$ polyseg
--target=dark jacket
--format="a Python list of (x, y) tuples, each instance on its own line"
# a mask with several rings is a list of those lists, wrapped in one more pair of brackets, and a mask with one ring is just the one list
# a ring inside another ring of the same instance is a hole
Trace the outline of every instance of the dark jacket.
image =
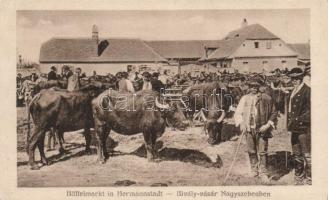
[[(310, 131), (311, 123), (311, 89), (305, 83), (302, 87), (292, 98), (289, 96), (288, 100), (292, 102), (290, 103), (291, 107), (290, 111), (287, 115), (288, 131), (302, 133)], [(288, 111), (289, 111), (289, 104), (288, 106)]]
[(256, 123), (257, 127), (261, 127), (261, 126), (266, 124), (268, 121), (272, 121), (275, 125), (277, 121), (277, 113), (275, 105), (272, 99), (268, 94), (264, 93), (260, 93), (256, 106), (258, 114), (258, 115), (256, 119)]
[(51, 80), (57, 80), (57, 76), (56, 72), (52, 71), (51, 70), (48, 74), (48, 81)]
[(160, 80), (156, 79), (152, 79), (151, 82), (152, 86), (152, 90), (159, 92), (160, 92), (162, 87), (164, 90), (164, 85)]

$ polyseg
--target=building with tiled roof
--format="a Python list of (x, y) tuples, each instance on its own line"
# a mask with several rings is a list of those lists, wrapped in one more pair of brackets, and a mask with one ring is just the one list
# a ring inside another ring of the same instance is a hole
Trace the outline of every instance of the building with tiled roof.
[(218, 42), (217, 49), (211, 53), (202, 57), (199, 61), (221, 68), (225, 68), (237, 70), (240, 72), (254, 72), (271, 71), (277, 68), (283, 69), (286, 68), (292, 68), (297, 66), (297, 58), (298, 54), (288, 45), (281, 39), (262, 26), (258, 24), (247, 25), (246, 19), (243, 20), (242, 27), (227, 34), (226, 37)]
[(51, 66), (56, 66), (60, 69), (63, 65), (67, 65), (77, 67), (81, 67), (83, 72), (87, 74), (92, 74), (94, 70), (99, 74), (115, 73), (121, 70), (126, 70), (128, 66), (139, 66), (157, 68), (163, 63), (167, 63), (167, 60), (160, 55), (150, 47), (142, 40), (133, 38), (98, 38), (98, 32), (96, 27), (94, 25), (93, 30), (92, 37), (88, 38), (52, 38), (41, 45), (39, 61), (41, 66), (41, 72), (45, 73), (49, 72)]
[(288, 44), (298, 55), (298, 66), (309, 66), (311, 64), (310, 53), (310, 44), (308, 43), (298, 43), (296, 44)]

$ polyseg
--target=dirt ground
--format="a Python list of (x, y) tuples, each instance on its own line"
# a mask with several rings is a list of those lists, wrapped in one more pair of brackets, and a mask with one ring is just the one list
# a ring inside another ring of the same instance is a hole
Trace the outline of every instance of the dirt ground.
[[(211, 147), (207, 142), (207, 136), (203, 133), (201, 127), (189, 128), (185, 131), (175, 131), (168, 128), (162, 137), (158, 139), (158, 151), (159, 159), (155, 162), (147, 162), (142, 134), (131, 136), (124, 136), (111, 132), (110, 137), (116, 141), (110, 157), (105, 164), (98, 164), (97, 159), (95, 140), (92, 147), (93, 153), (89, 155), (84, 155), (84, 138), (80, 131), (65, 133), (65, 146), (68, 151), (65, 155), (59, 155), (57, 150), (46, 151), (46, 155), (51, 164), (35, 171), (31, 170), (27, 164), (28, 157), (25, 151), (26, 132), (27, 132), (25, 108), (17, 108), (17, 159), (18, 187), (26, 187), (79, 186), (83, 187), (92, 186), (136, 186), (217, 186), (224, 185), (223, 181), (232, 161), (238, 141), (228, 140), (237, 132), (230, 119), (224, 127), (222, 137), (224, 141)], [(278, 128), (274, 133), (274, 137), (269, 142), (269, 152), (268, 166), (273, 185), (288, 185), (293, 184), (293, 179), (290, 144), (290, 135), (282, 129), (283, 123), (279, 123)], [(260, 181), (255, 178), (248, 177), (250, 168), (245, 143), (245, 138), (243, 138), (240, 150), (230, 176), (225, 185), (261, 185)], [(39, 161), (39, 153), (36, 149), (36, 160)]]

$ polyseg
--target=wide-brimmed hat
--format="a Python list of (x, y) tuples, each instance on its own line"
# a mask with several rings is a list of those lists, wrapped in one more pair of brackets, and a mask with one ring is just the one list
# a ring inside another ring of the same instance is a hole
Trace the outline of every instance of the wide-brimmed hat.
[(155, 72), (151, 75), (154, 77), (159, 77), (159, 73), (157, 72)]
[(300, 68), (296, 67), (296, 68), (291, 69), (287, 75), (292, 78), (296, 78), (300, 77), (304, 75), (304, 71)]
[(142, 73), (142, 77), (143, 76), (147, 78), (150, 78), (151, 76), (152, 75), (148, 72), (146, 71)]
[(259, 86), (264, 85), (265, 82), (261, 77), (257, 76), (253, 76), (255, 77), (251, 77), (248, 82), (248, 85), (251, 86)]

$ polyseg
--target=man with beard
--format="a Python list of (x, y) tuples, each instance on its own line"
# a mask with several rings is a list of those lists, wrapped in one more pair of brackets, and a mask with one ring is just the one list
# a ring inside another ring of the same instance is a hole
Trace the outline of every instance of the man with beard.
[(271, 97), (261, 90), (260, 91), (260, 86), (265, 84), (260, 78), (257, 77), (249, 82), (249, 92), (241, 98), (234, 115), (236, 127), (240, 126), (242, 133), (246, 135), (247, 148), (250, 161), (251, 169), (251, 177), (259, 177), (264, 185), (270, 183), (270, 179), (269, 179), (266, 165), (267, 161), (268, 147), (268, 139), (272, 137), (271, 131), (275, 127), (275, 123), (277, 118), (277, 114), (275, 106)]

